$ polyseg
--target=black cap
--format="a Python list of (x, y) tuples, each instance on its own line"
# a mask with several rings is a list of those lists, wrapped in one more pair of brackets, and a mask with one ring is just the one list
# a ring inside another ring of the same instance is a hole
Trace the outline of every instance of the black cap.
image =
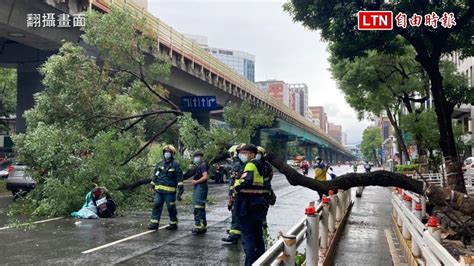
[(256, 146), (252, 144), (248, 144), (244, 145), (241, 149), (241, 151), (249, 151), (255, 154), (257, 154), (258, 150)]
[(193, 156), (194, 157), (199, 156), (203, 157), (204, 156), (203, 152), (199, 151), (196, 151)]

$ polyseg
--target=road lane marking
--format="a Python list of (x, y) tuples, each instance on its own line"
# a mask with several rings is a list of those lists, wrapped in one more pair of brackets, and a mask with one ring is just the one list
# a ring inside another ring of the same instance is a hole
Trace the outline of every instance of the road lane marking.
[(65, 217), (56, 217), (58, 218), (54, 218), (43, 220), (37, 221), (30, 223), (26, 222), (28, 223), (23, 223), (16, 226), (9, 226), (1, 227), (0, 230), (3, 230), (12, 228), (19, 227), (30, 224), (36, 224), (45, 223), (51, 221), (60, 220), (58, 219), (62, 219)]
[(155, 232), (159, 230), (163, 229), (167, 227), (167, 224), (166, 226), (162, 226), (160, 227), (156, 230), (151, 230), (147, 231), (134, 235), (130, 236), (126, 238), (115, 241), (98, 247), (94, 248), (81, 252), (82, 254), (86, 254), (99, 250), (115, 245), (144, 235)]

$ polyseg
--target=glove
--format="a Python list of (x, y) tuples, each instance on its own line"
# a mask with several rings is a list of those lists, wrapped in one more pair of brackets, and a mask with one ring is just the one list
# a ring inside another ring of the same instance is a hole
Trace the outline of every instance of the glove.
[(148, 183), (148, 189), (153, 192), (154, 192), (154, 185), (150, 183), (149, 185)]
[(182, 197), (181, 197), (184, 192), (184, 187), (182, 186), (178, 186), (177, 200), (180, 201), (182, 200)]
[(227, 207), (229, 211), (231, 211), (233, 206), (233, 198), (231, 197), (229, 197), (228, 203)]

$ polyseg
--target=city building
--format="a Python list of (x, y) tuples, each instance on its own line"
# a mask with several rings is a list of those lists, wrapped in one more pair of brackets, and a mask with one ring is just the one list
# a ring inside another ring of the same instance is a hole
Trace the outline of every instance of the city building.
[(347, 145), (347, 134), (344, 132), (342, 132), (342, 140), (341, 144), (343, 145)]
[(306, 84), (302, 83), (297, 83), (295, 84), (289, 84), (290, 90), (291, 92), (292, 90), (295, 95), (294, 100), (296, 101), (294, 105), (295, 109), (294, 110), (298, 112), (302, 116), (307, 118), (309, 114), (308, 109), (308, 87)]
[(146, 10), (148, 10), (148, 0), (133, 0), (133, 2), (134, 2), (139, 6), (145, 9)]
[(362, 158), (362, 153), (360, 148), (360, 144), (356, 144), (352, 145), (345, 145), (346, 148), (350, 150), (352, 155), (357, 159), (355, 160), (361, 160)]
[(324, 111), (324, 107), (322, 106), (309, 106), (309, 109), (313, 118), (316, 119), (318, 119), (320, 121), (319, 126), (325, 133), (328, 133), (329, 128), (328, 123), (327, 115)]
[(209, 53), (224, 63), (232, 68), (238, 73), (247, 79), (253, 82), (255, 81), (255, 56), (246, 52), (235, 50), (226, 49), (210, 47), (208, 44), (208, 38), (205, 36), (189, 34), (185, 34), (185, 36), (198, 44), (203, 48)]
[(340, 143), (342, 143), (342, 126), (337, 124), (329, 123), (329, 132), (328, 132), (331, 137)]
[(290, 107), (290, 92), (288, 84), (287, 85), (284, 81), (276, 80), (269, 80), (265, 81), (261, 81), (257, 82), (256, 83), (262, 91), (267, 92), (271, 96), (286, 105)]

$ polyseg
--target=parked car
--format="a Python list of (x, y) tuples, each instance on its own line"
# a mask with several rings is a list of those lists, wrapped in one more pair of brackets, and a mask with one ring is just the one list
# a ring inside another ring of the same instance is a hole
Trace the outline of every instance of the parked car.
[(6, 189), (12, 192), (13, 195), (16, 196), (26, 193), (34, 189), (36, 185), (36, 183), (33, 179), (29, 174), (27, 170), (27, 166), (21, 165), (13, 165), (13, 169), (10, 173), (6, 181)]
[(11, 172), (13, 170), (13, 166), (11, 166), (15, 163), (15, 159), (13, 158), (8, 158), (10, 159), (3, 160), (0, 164), (0, 177), (1, 179), (5, 179), (8, 178), (9, 172)]
[(462, 166), (463, 170), (464, 171), (468, 171), (466, 170), (474, 169), (474, 157), (469, 157), (464, 161), (463, 168)]

